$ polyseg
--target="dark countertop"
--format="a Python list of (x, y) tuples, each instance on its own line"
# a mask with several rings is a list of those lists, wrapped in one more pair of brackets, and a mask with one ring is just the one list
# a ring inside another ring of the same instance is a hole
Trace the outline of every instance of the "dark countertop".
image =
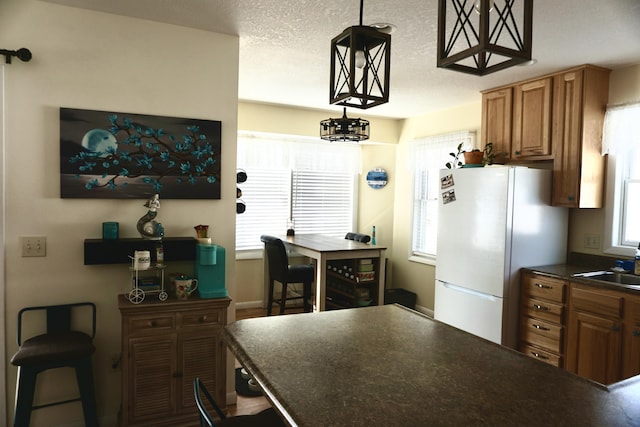
[(640, 295), (640, 286), (632, 285), (617, 284), (603, 281), (580, 277), (573, 277), (573, 274), (595, 271), (606, 271), (610, 269), (606, 268), (601, 268), (597, 266), (587, 267), (582, 265), (572, 264), (561, 264), (557, 265), (552, 265), (523, 268), (522, 271), (529, 271), (543, 275), (556, 278), (569, 280), (573, 282), (609, 289), (637, 294)]
[(538, 426), (542, 425), (619, 426), (640, 425), (640, 376), (608, 387), (602, 386), (429, 318), (419, 313), (397, 305), (380, 306), (242, 320), (226, 327), (225, 336), (229, 347), (243, 365), (257, 380), (274, 406), (294, 426), (384, 426), (445, 425)]

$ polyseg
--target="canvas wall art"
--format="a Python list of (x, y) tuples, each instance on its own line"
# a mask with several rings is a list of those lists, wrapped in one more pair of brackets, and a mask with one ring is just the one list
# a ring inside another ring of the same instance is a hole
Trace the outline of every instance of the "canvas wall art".
[(215, 121), (66, 108), (60, 108), (60, 184), (62, 198), (148, 198), (154, 194), (159, 194), (161, 199), (220, 199), (221, 143), (221, 121)]

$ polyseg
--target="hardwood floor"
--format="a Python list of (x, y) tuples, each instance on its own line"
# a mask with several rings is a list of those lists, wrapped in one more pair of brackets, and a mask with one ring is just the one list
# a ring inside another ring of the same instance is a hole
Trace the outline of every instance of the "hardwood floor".
[[(231, 416), (239, 415), (252, 414), (259, 412), (271, 406), (264, 396), (252, 397), (246, 397), (239, 394), (237, 396), (237, 405), (228, 405), (228, 411)], [(239, 320), (266, 316), (266, 309), (258, 308), (249, 308), (236, 310), (236, 319)], [(302, 312), (302, 307), (298, 308), (287, 309), (287, 314)], [(241, 367), (241, 366), (236, 360), (236, 367)], [(274, 310), (278, 309), (274, 306)]]

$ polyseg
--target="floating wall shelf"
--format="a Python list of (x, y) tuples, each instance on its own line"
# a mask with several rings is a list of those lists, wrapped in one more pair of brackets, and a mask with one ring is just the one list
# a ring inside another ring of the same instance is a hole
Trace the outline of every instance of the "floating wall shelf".
[[(84, 244), (84, 265), (117, 264), (131, 264), (131, 260), (128, 256), (133, 256), (135, 250), (148, 250), (152, 253), (152, 258), (155, 257), (155, 248), (159, 241), (149, 240), (138, 238), (122, 238), (113, 240), (95, 239), (85, 239)], [(165, 262), (184, 261), (190, 261), (195, 260), (197, 239), (190, 237), (170, 237), (162, 239)]]

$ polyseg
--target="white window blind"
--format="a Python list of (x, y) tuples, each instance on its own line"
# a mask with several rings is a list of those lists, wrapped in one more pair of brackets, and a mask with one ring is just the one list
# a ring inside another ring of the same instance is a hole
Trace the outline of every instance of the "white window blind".
[(360, 146), (353, 144), (342, 144), (319, 142), (315, 139), (278, 135), (241, 132), (238, 138), (238, 167), (246, 171), (248, 178), (246, 182), (238, 185), (242, 191), (242, 198), (247, 210), (236, 218), (236, 247), (238, 251), (262, 248), (261, 234), (284, 235), (287, 228), (287, 219), (294, 218), (296, 234), (319, 233), (342, 237), (347, 232), (355, 229), (357, 202), (357, 177), (360, 172), (361, 163)]
[(640, 240), (640, 178), (640, 102), (626, 105), (609, 107), (606, 112), (603, 133), (603, 154), (608, 154), (609, 167), (609, 173), (607, 193), (607, 209), (606, 224), (607, 230), (608, 252), (620, 254), (632, 254), (634, 249), (638, 247)]
[(414, 188), (412, 226), (412, 238), (411, 255), (424, 258), (435, 259), (436, 253), (438, 218), (439, 180), (439, 171), (445, 167), (446, 163), (453, 160), (449, 153), (456, 153), (458, 144), (463, 143), (463, 147), (468, 150), (473, 148), (475, 144), (475, 132), (464, 131), (417, 139), (410, 142), (409, 167), (414, 171)]

